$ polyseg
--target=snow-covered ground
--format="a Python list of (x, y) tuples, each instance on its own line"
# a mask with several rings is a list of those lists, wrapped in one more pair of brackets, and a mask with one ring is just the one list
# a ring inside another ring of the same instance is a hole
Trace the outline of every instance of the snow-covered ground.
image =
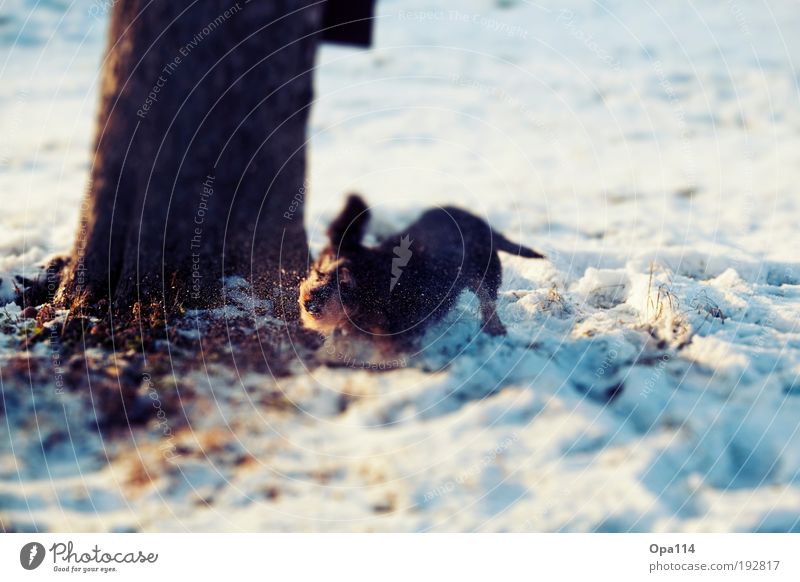
[[(694, 0), (662, 3), (634, 0), (463, 0), (454, 8), (432, 0), (380, 0), (375, 49), (365, 52), (327, 46), (320, 54), (312, 135), (308, 224), (314, 250), (321, 248), (324, 228), (349, 190), (361, 191), (374, 207), (373, 234), (400, 228), (428, 205), (456, 203), (479, 213), (509, 237), (546, 252), (550, 261), (505, 257), (499, 312), (510, 333), (499, 339), (479, 333), (476, 302), (466, 295), (454, 314), (428, 334), (429, 349), (390, 372), (320, 367), (281, 378), (216, 369), (180, 379), (194, 394), (182, 402), (189, 423), (159, 411), (176, 387), (143, 380), (142, 392), (153, 401), (153, 422), (124, 437), (102, 438), (93, 430), (86, 398), (45, 384), (24, 385), (0, 371), (3, 394), (0, 439), (0, 518), (5, 528), (55, 530), (661, 531), (799, 531), (800, 523), (800, 263), (795, 259), (800, 245), (800, 111), (794, 59), (800, 58), (800, 14), (794, 1)], [(0, 0), (0, 273), (4, 303), (12, 298), (12, 273), (31, 272), (45, 257), (68, 250), (85, 184), (107, 4)], [(34, 357), (49, 357), (43, 344)]]

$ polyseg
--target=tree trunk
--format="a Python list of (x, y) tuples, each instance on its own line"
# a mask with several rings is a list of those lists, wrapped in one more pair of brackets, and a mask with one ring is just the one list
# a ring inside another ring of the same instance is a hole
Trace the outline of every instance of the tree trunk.
[(168, 312), (177, 305), (204, 306), (220, 303), (222, 277), (235, 273), (248, 277), (260, 293), (279, 292), (290, 306), (308, 254), (303, 219), (306, 127), (312, 95), (312, 71), (322, 13), (315, 0), (127, 0), (114, 3), (107, 58), (104, 63), (94, 158), (88, 191), (69, 267), (63, 277), (56, 302), (73, 310), (107, 300), (120, 311), (137, 304), (163, 306)]

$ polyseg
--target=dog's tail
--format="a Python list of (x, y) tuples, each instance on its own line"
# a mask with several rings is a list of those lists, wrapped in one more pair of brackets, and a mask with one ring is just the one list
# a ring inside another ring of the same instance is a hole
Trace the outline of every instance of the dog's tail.
[(496, 232), (493, 232), (493, 241), (494, 245), (497, 250), (516, 255), (525, 258), (531, 258), (538, 259), (545, 258), (545, 256), (529, 248), (514, 242), (510, 241), (502, 235)]

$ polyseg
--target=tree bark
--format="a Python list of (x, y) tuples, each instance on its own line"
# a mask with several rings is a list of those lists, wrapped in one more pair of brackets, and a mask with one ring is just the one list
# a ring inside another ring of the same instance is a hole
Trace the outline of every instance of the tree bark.
[(107, 300), (120, 311), (136, 305), (163, 305), (168, 312), (177, 305), (206, 306), (220, 303), (222, 277), (233, 273), (248, 277), (260, 293), (277, 292), (290, 306), (308, 255), (303, 220), (306, 128), (312, 96), (312, 70), (322, 14), (319, 2), (311, 0), (125, 0), (114, 3), (107, 56), (104, 62), (94, 156), (89, 186), (69, 266), (63, 276), (56, 303), (76, 310)]

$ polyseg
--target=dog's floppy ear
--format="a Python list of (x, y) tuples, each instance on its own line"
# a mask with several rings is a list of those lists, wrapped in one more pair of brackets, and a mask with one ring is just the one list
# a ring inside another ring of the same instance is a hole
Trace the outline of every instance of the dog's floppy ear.
[(351, 194), (348, 198), (345, 206), (338, 216), (331, 224), (328, 230), (328, 235), (331, 243), (334, 248), (343, 247), (351, 247), (359, 245), (362, 239), (369, 217), (369, 210), (363, 199), (358, 194)]
[(343, 267), (338, 270), (337, 274), (339, 282), (347, 286), (355, 286), (355, 280), (352, 275), (351, 270), (347, 267)]

